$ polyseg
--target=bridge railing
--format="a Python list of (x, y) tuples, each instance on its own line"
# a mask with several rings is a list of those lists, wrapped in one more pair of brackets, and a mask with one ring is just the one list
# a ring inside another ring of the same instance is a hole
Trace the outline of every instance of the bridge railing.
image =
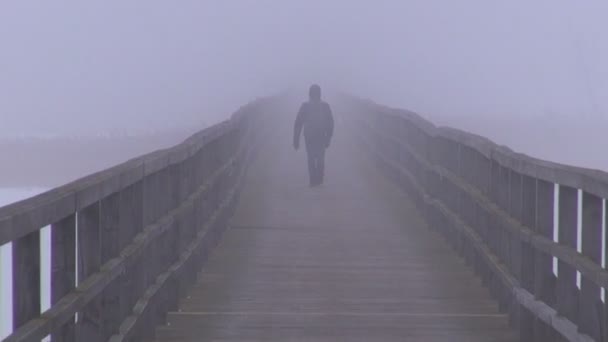
[(607, 237), (605, 232), (606, 200), (608, 196), (608, 173), (552, 163), (516, 153), (485, 138), (450, 128), (439, 128), (412, 112), (384, 107), (365, 100), (349, 98), (353, 114), (358, 118), (361, 140), (373, 153), (384, 170), (416, 198), (420, 209), (424, 211), (430, 226), (444, 233), (464, 257), (476, 270), (498, 300), (502, 309), (510, 314), (512, 324), (519, 329), (523, 341), (584, 341), (588, 340), (607, 341), (608, 317), (603, 292), (608, 285), (608, 273), (605, 269)]
[[(254, 117), (270, 105), (272, 99), (262, 99), (243, 107), (229, 120), (199, 132), (175, 147), (151, 153), (26, 200), (0, 208), (0, 245), (12, 243), (12, 272), (11, 279), (13, 291), (13, 332), (5, 341), (39, 341), (48, 336), (54, 341), (141, 341), (151, 336), (156, 325), (161, 324), (167, 311), (175, 308), (184, 287), (193, 282), (210, 249), (217, 241), (234, 206), (242, 177), (255, 145), (256, 133)], [(51, 249), (51, 308), (41, 314), (41, 290), (40, 229), (50, 225)]]

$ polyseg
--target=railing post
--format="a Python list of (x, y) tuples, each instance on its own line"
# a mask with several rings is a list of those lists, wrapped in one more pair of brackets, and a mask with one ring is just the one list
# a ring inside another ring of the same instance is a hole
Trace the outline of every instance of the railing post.
[[(101, 254), (100, 213), (100, 206), (98, 201), (79, 211), (77, 219), (78, 269), (78, 275), (79, 283), (81, 283), (93, 274), (99, 271), (101, 263)], [(100, 298), (96, 298), (87, 306), (83, 312), (79, 313), (76, 340), (91, 342), (101, 341), (101, 302)]]
[(491, 166), (490, 167), (491, 170), (490, 175), (490, 198), (495, 204), (499, 205), (500, 201), (500, 186), (499, 188), (500, 180), (500, 173), (501, 165), (495, 160), (491, 159), (490, 162)]
[[(523, 176), (522, 179), (521, 206), (521, 223), (526, 227), (533, 230), (536, 230), (536, 214), (537, 210), (536, 191), (536, 179), (528, 176)], [(522, 255), (520, 259), (521, 267), (521, 273), (520, 282), (522, 287), (532, 294), (534, 293), (534, 281), (536, 270), (534, 261), (534, 247), (528, 242), (522, 242)]]
[[(1, 210), (2, 244), (12, 242), (12, 274), (8, 280), (13, 290), (11, 314), (14, 329), (8, 340), (32, 340), (50, 336), (52, 341), (102, 341), (147, 340), (167, 310), (175, 308), (179, 294), (183, 294), (183, 286), (192, 283), (210, 245), (218, 239), (234, 207), (234, 196), (230, 197), (230, 206), (220, 207), (220, 202), (227, 200), (238, 180), (244, 160), (228, 163), (242, 144), (250, 143), (264, 128), (259, 122), (245, 117), (236, 121), (228, 121), (198, 133), (171, 149), (151, 153), (8, 207)], [(51, 256), (50, 299), (52, 306), (41, 318), (41, 228), (50, 224)], [(249, 108), (249, 115), (264, 115), (263, 108)], [(211, 235), (202, 237), (197, 234), (204, 227), (211, 227)], [(209, 181), (208, 188), (201, 187)]]
[[(100, 214), (101, 266), (113, 258), (118, 256), (120, 252), (120, 218), (121, 192), (117, 192), (100, 201)], [(103, 340), (107, 340), (119, 327), (121, 320), (120, 283), (119, 278), (107, 286), (102, 293), (101, 300), (102, 313), (101, 320), (101, 333)]]
[[(605, 266), (608, 258), (602, 251), (608, 244), (608, 235), (603, 230), (606, 201), (605, 190), (606, 175), (538, 160), (502, 148), (487, 140), (447, 129), (436, 129), (409, 119), (394, 123), (392, 115), (370, 105), (368, 119), (374, 129), (361, 129), (361, 136), (368, 135), (374, 153), (408, 168), (430, 197), (438, 200), (477, 232), (491, 253), (492, 263), (501, 264), (500, 276), (480, 272), (491, 292), (498, 297), (500, 308), (506, 303), (512, 303), (510, 315), (522, 341), (553, 341), (585, 339), (584, 333), (596, 340), (608, 341), (608, 306), (603, 299), (606, 274)], [(385, 137), (399, 134), (404, 131), (409, 146), (432, 166), (425, 170), (412, 154), (405, 151), (394, 152), (393, 141)], [(432, 205), (425, 209), (425, 216), (431, 227), (445, 227), (448, 223)], [(445, 232), (447, 237), (459, 250), (463, 244), (460, 235), (448, 227)], [(457, 175), (465, 184), (442, 177), (445, 169)], [(583, 194), (583, 212), (578, 216), (579, 193)], [(465, 250), (463, 254), (466, 260), (475, 260), (476, 255)], [(479, 190), (481, 194), (469, 190), (470, 184)], [(385, 173), (392, 175), (393, 169), (389, 166)], [(536, 301), (530, 301), (529, 294), (534, 294)], [(554, 238), (554, 227), (558, 228), (558, 236)], [(582, 221), (581, 232), (577, 227)], [(560, 190), (556, 199), (556, 189)]]
[[(601, 266), (602, 252), (602, 209), (603, 201), (600, 197), (584, 192), (582, 206), (582, 254)], [(579, 327), (581, 332), (589, 335), (597, 341), (602, 341), (601, 327), (603, 319), (603, 311), (601, 299), (601, 289), (590, 280), (582, 276), (579, 307), (580, 311)]]
[[(497, 184), (499, 197), (498, 205), (503, 212), (509, 213), (510, 205), (510, 191), (511, 193), (510, 177), (511, 169), (501, 165), (499, 168), (499, 183)], [(512, 270), (511, 257), (510, 255), (511, 251), (511, 238), (509, 233), (505, 228), (497, 224), (498, 236), (497, 256)]]
[[(535, 250), (534, 281), (534, 293), (537, 298), (552, 307), (555, 303), (555, 277), (553, 271), (553, 257), (539, 250)], [(540, 235), (548, 239), (553, 240), (553, 224), (554, 202), (554, 184), (538, 178), (537, 183), (536, 208), (536, 232)], [(551, 341), (553, 335), (552, 331), (544, 322), (537, 318), (535, 322), (534, 330), (535, 340), (540, 341)]]
[[(522, 223), (523, 217), (523, 180), (522, 175), (510, 169), (509, 178), (509, 186), (510, 184), (509, 193), (509, 212), (512, 218), (515, 218), (518, 222)], [(516, 279), (518, 279), (521, 283), (522, 263), (522, 245), (520, 236), (510, 234), (510, 260), (511, 270)]]
[[(120, 199), (120, 226), (119, 235), (120, 249), (123, 250), (143, 228), (143, 185), (144, 181), (143, 179), (123, 190)], [(141, 276), (139, 275), (140, 269), (130, 266), (121, 277), (121, 316), (126, 317), (131, 313), (137, 299), (137, 294), (136, 289), (140, 286)]]
[[(537, 195), (537, 184), (536, 179), (529, 176), (522, 176), (521, 201), (521, 222), (525, 227), (536, 230), (536, 221), (537, 203), (536, 199)], [(521, 248), (520, 268), (521, 272), (520, 283), (524, 289), (533, 294), (535, 293), (534, 285), (536, 269), (535, 268), (536, 264), (535, 259), (535, 249), (529, 242), (521, 241)], [(523, 341), (532, 341), (534, 337), (534, 317), (526, 308), (521, 308), (519, 324), (520, 332), (520, 339)]]
[[(170, 167), (166, 164), (167, 156), (162, 159), (163, 167), (160, 169), (149, 173), (145, 169), (141, 187), (141, 216), (142, 228), (146, 227), (155, 222), (170, 211), (170, 207), (169, 178), (168, 171)], [(131, 277), (133, 282), (132, 286), (134, 293), (142, 293), (148, 287), (155, 275), (162, 271), (166, 265), (162, 264), (160, 258), (164, 248), (155, 248), (158, 243), (156, 242), (143, 251), (142, 256), (134, 266), (134, 273)], [(163, 233), (163, 237), (169, 235), (169, 233)]]
[[(579, 291), (577, 287), (577, 274), (576, 269), (565, 262), (558, 260), (557, 293), (557, 312), (569, 319), (575, 324), (579, 324), (578, 313), (578, 301)], [(559, 190), (559, 243), (567, 246), (576, 250), (577, 246), (577, 223), (578, 201), (578, 189), (560, 185)]]
[[(55, 304), (64, 296), (74, 290), (76, 278), (76, 224), (75, 213), (51, 225), (51, 305)], [(74, 315), (71, 320), (50, 337), (53, 342), (68, 342), (75, 341), (75, 326)]]
[(13, 326), (13, 330), (18, 328), (30, 320), (40, 316), (41, 305), (40, 292), (40, 231), (37, 230), (13, 242)]

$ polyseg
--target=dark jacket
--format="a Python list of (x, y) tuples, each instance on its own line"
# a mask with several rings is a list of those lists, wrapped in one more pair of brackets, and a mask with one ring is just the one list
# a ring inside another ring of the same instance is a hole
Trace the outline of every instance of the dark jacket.
[(307, 149), (316, 148), (327, 148), (331, 141), (333, 135), (334, 123), (332, 112), (330, 106), (326, 102), (319, 100), (312, 100), (302, 104), (297, 116), (294, 127), (294, 146), (299, 146), (300, 136), (302, 129), (306, 144)]

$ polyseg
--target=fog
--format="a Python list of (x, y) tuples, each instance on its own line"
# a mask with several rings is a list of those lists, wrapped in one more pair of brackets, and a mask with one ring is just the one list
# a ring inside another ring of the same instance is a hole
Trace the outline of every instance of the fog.
[[(546, 143), (560, 132), (602, 144), (603, 129), (583, 133), (588, 127), (604, 127), (608, 110), (608, 26), (608, 2), (601, 0), (569, 1), (564, 0), (510, 1), (465, 0), (457, 1), (418, 0), (414, 1), (244, 1), (115, 1), (26, 1), (8, 0), (0, 3), (0, 136), (87, 135), (157, 131), (172, 128), (204, 126), (219, 121), (248, 100), (287, 88), (317, 82), (325, 87), (349, 91), (389, 105), (412, 109), (440, 123), (476, 131), (520, 150), (553, 159), (596, 167), (608, 167), (608, 163), (591, 155), (581, 157), (576, 147), (566, 156), (546, 147), (538, 148), (522, 132)], [(553, 128), (537, 132), (549, 122)], [(578, 130), (565, 132), (576, 122)], [(513, 126), (518, 135), (507, 133)]]
[[(273, 0), (70, 0), (1, 0), (0, 5), (0, 206), (18, 200), (145, 152), (178, 141), (191, 132), (223, 120), (242, 105), (258, 97), (294, 88), (305, 101), (308, 84), (318, 83), (326, 90), (341, 90), (391, 106), (412, 109), (436, 123), (472, 131), (531, 155), (554, 161), (608, 170), (606, 154), (608, 121), (608, 0), (378, 0), (374, 1), (328, 0), (289, 1)], [(335, 202), (347, 206), (343, 216), (318, 205), (317, 210), (340, 220), (357, 213), (359, 196), (374, 203), (357, 178), (335, 177), (352, 195)], [(12, 285), (0, 281), (0, 339), (11, 331), (8, 318)], [(8, 244), (0, 247), (0, 278), (8, 279), (13, 258)], [(302, 157), (283, 145), (284, 167), (296, 169), (296, 158)], [(316, 217), (305, 210), (288, 210), (294, 197), (276, 206), (296, 217)], [(278, 172), (272, 180), (283, 185), (295, 172)], [(50, 247), (42, 255), (44, 274), (50, 275)], [(285, 137), (291, 135), (291, 117), (280, 130)], [(331, 167), (346, 169), (346, 163), (336, 162)], [(339, 113), (337, 131), (343, 118), (349, 113)], [(43, 235), (43, 246), (49, 246), (49, 235)], [(368, 257), (358, 249), (360, 244), (352, 255)], [(44, 292), (51, 278), (43, 276)], [(297, 107), (284, 115), (295, 117)]]

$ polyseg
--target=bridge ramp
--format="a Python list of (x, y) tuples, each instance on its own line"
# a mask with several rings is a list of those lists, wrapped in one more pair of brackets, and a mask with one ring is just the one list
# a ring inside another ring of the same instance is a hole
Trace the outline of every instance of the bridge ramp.
[(198, 283), (188, 296), (181, 301), (179, 310), (168, 314), (167, 325), (157, 328), (157, 341), (451, 341), (517, 341), (517, 334), (509, 328), (507, 315), (499, 312), (497, 304), (482, 283), (440, 236), (428, 228), (410, 199), (377, 172), (372, 162), (359, 152), (338, 117), (335, 142), (328, 154), (325, 186), (313, 189), (308, 187), (304, 152), (295, 153), (291, 148), (289, 121), (285, 121), (281, 129), (272, 130), (251, 168), (232, 225), (200, 274)]

